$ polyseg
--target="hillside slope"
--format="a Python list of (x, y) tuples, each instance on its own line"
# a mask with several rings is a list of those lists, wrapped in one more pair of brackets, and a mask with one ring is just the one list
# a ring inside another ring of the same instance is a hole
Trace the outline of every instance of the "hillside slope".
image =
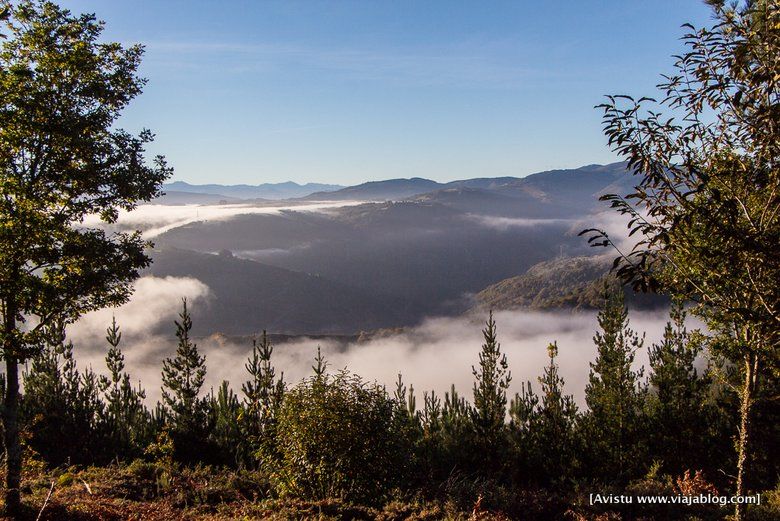
[(218, 255), (171, 248), (160, 248), (152, 252), (154, 262), (146, 273), (159, 277), (171, 276), (197, 278), (211, 289), (211, 296), (207, 305), (198, 307), (193, 311), (194, 332), (198, 334), (209, 334), (215, 331), (222, 331), (234, 334), (251, 334), (266, 329), (279, 333), (317, 333), (350, 334), (361, 329), (373, 329), (404, 322), (403, 305), (399, 300), (376, 292), (367, 292), (315, 275), (288, 270), (249, 260), (236, 258), (227, 253)]
[(330, 192), (317, 192), (303, 198), (307, 200), (334, 200), (384, 201), (404, 199), (415, 195), (433, 191), (446, 185), (427, 179), (417, 178), (409, 179), (395, 179), (369, 182)]
[[(524, 274), (506, 279), (487, 287), (475, 295), (477, 303), (475, 308), (480, 310), (489, 309), (499, 310), (520, 308), (535, 309), (598, 309), (602, 303), (605, 283), (617, 284), (616, 279), (608, 273), (612, 263), (612, 258), (608, 256), (580, 256), (576, 257), (561, 257), (541, 262), (528, 269)], [(627, 305), (639, 308), (655, 308), (667, 304), (666, 299), (655, 295), (636, 294), (628, 288), (624, 288)]]

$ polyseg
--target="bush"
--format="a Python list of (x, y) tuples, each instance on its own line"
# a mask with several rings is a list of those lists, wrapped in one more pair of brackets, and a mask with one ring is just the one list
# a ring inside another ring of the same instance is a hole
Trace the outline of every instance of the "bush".
[(334, 376), (321, 374), (302, 382), (286, 394), (279, 414), (277, 435), (274, 456), (266, 454), (264, 461), (280, 494), (314, 499), (337, 498), (362, 501), (378, 501), (393, 487), (401, 459), (406, 457), (401, 452), (393, 427), (393, 403), (382, 386), (364, 383), (358, 376), (342, 371)]

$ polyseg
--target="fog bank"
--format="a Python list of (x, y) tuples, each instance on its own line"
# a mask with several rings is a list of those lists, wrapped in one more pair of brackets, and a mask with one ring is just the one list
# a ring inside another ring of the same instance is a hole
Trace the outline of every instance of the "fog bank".
[[(203, 205), (198, 204), (176, 205), (166, 205), (150, 204), (140, 205), (133, 211), (121, 211), (117, 223), (112, 227), (123, 230), (141, 230), (146, 239), (155, 237), (171, 229), (196, 222), (227, 220), (239, 215), (254, 214), (278, 214), (284, 211), (313, 212), (318, 212), (333, 208), (363, 204), (359, 201), (326, 201), (301, 204), (279, 203), (267, 203), (258, 205), (243, 204)], [(91, 227), (106, 227), (97, 215), (90, 215), (84, 221), (84, 226)]]
[[(430, 317), (415, 327), (358, 342), (301, 338), (276, 345), (273, 360), (278, 372), (284, 372), (286, 382), (294, 384), (310, 374), (317, 346), (321, 346), (332, 371), (346, 368), (370, 381), (376, 381), (393, 389), (398, 373), (402, 373), (407, 386), (412, 383), (420, 400), (424, 389), (442, 395), (454, 383), (461, 394), (470, 399), (473, 379), (471, 368), (477, 363), (486, 316)], [(91, 366), (98, 372), (106, 371), (103, 360), (106, 352), (105, 330), (114, 314), (123, 332), (122, 346), (131, 378), (142, 381), (151, 403), (160, 397), (160, 375), (162, 360), (174, 354), (176, 345), (174, 320), (181, 307), (181, 297), (188, 296), (192, 307), (208, 305), (208, 288), (195, 279), (142, 277), (136, 284), (136, 291), (131, 302), (115, 310), (103, 310), (89, 314), (68, 330), (76, 348), (79, 367)], [(596, 355), (592, 338), (597, 328), (596, 313), (521, 311), (503, 311), (495, 314), (499, 339), (512, 371), (512, 393), (519, 390), (521, 383), (530, 380), (538, 391), (537, 379), (547, 361), (547, 344), (558, 341), (560, 371), (566, 382), (566, 392), (573, 394), (581, 405), (590, 363)], [(214, 335), (197, 341), (201, 353), (205, 354), (208, 371), (205, 392), (227, 379), (237, 393), (247, 377), (244, 364), (251, 349), (251, 342)], [(645, 346), (660, 339), (667, 318), (664, 312), (631, 312), (631, 327), (640, 332), (647, 332)], [(646, 348), (637, 352), (636, 365), (647, 365)], [(162, 326), (169, 332), (162, 334), (149, 334)]]

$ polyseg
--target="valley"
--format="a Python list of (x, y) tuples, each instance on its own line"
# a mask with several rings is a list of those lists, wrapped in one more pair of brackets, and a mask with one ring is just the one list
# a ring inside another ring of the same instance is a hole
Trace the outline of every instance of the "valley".
[[(190, 218), (181, 225), (169, 224), (154, 235), (153, 265), (144, 273), (157, 277), (193, 277), (210, 288), (208, 304), (193, 311), (197, 334), (247, 335), (264, 329), (281, 334), (350, 334), (382, 328), (408, 327), (432, 316), (456, 316), (476, 307), (502, 309), (517, 307), (566, 308), (593, 307), (594, 282), (608, 271), (608, 262), (589, 262), (590, 269), (578, 272), (576, 284), (560, 277), (573, 259), (605, 253), (588, 248), (578, 231), (599, 223), (599, 194), (628, 191), (630, 178), (623, 163), (538, 173), (522, 178), (480, 178), (444, 183), (417, 178), (373, 182), (326, 192), (319, 191), (292, 200), (259, 203), (252, 199), (258, 192), (250, 187), (241, 193), (231, 186), (218, 193), (219, 185), (191, 186), (192, 193), (177, 192), (180, 201), (194, 206), (203, 218)], [(548, 300), (539, 307), (534, 285), (526, 285), (524, 298), (512, 298), (509, 281), (531, 272), (538, 286), (568, 287), (568, 296)], [(221, 205), (201, 205), (203, 193), (224, 199)], [(157, 218), (165, 221), (166, 206), (158, 203)], [(538, 264), (557, 260), (545, 270)], [(248, 199), (234, 199), (243, 193)]]

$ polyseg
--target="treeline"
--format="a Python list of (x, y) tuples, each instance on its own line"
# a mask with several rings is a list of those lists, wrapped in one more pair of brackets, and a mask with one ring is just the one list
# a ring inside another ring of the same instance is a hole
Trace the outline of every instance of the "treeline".
[[(548, 345), (549, 360), (537, 382), (523, 382), (520, 393), (508, 396), (512, 375), (501, 349), (492, 312), (483, 331), (484, 343), (473, 368), (474, 382), (470, 401), (453, 386), (443, 397), (428, 391), (419, 396), (400, 376), (394, 391), (345, 371), (329, 373), (326, 361), (319, 351), (310, 377), (294, 385), (287, 384), (272, 364), (273, 347), (265, 333), (256, 340), (246, 365), (247, 377), (238, 394), (226, 383), (204, 394), (206, 360), (190, 337), (192, 324), (186, 302), (176, 322), (178, 345), (175, 355), (162, 363), (163, 399), (148, 409), (143, 388), (133, 383), (124, 366), (119, 326), (114, 322), (107, 330), (106, 374), (79, 369), (62, 327), (49, 328), (49, 341), (23, 372), (24, 391), (19, 412), (27, 457), (38, 457), (50, 465), (99, 465), (141, 459), (160, 466), (211, 465), (246, 469), (263, 474), (272, 494), (315, 499), (336, 497), (359, 502), (375, 503), (400, 492), (453, 500), (468, 508), (476, 501), (511, 513), (526, 491), (548, 491), (552, 498), (583, 490), (646, 491), (652, 482), (656, 493), (673, 493), (694, 480), (704, 490), (732, 491), (738, 398), (731, 388), (741, 375), (735, 365), (709, 356), (707, 335), (686, 331), (684, 306), (675, 302), (661, 342), (646, 347), (643, 336), (632, 330), (621, 292), (605, 292), (594, 341), (597, 349), (585, 391), (586, 409), (579, 409), (559, 372), (557, 344)], [(756, 403), (750, 490), (773, 488), (777, 474), (777, 408)], [(649, 351), (649, 367), (636, 371), (633, 357), (643, 348)], [(777, 389), (762, 388), (761, 394), (777, 394)]]

